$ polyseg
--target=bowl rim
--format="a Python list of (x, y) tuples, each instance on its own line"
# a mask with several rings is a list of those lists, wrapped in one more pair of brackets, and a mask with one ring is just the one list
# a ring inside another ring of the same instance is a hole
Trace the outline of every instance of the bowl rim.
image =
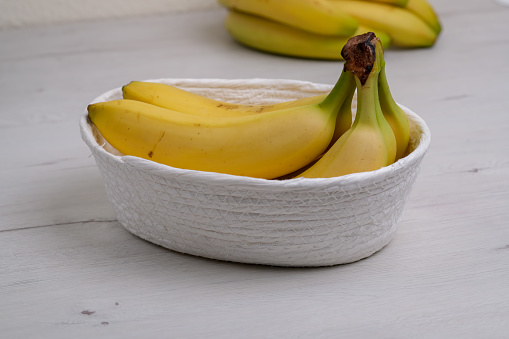
[[(91, 123), (88, 117), (88, 112), (86, 107), (81, 115), (79, 124), (82, 138), (89, 148), (98, 152), (110, 159), (129, 165), (141, 171), (150, 173), (165, 177), (183, 176), (196, 182), (208, 183), (212, 180), (224, 185), (246, 185), (250, 187), (256, 186), (265, 187), (269, 186), (275, 188), (282, 187), (286, 189), (307, 187), (311, 184), (317, 186), (360, 184), (365, 181), (373, 182), (386, 177), (422, 159), (427, 151), (431, 141), (430, 130), (423, 119), (410, 109), (398, 103), (398, 104), (412, 121), (420, 128), (420, 136), (418, 145), (411, 153), (390, 165), (374, 171), (356, 173), (330, 178), (296, 178), (280, 180), (257, 178), (221, 173), (192, 170), (178, 168), (130, 155), (116, 155), (109, 152), (101, 145), (97, 141), (93, 134)], [(264, 81), (268, 84), (274, 85), (289, 84), (306, 86), (306, 84), (331, 87), (330, 85), (297, 80), (277, 79), (167, 79), (143, 80), (144, 81), (164, 81), (187, 82), (198, 82), (202, 84), (209, 82), (240, 83), (248, 84), (252, 81)], [(105, 101), (105, 99), (121, 92), (121, 86), (105, 92), (94, 99), (90, 103)]]

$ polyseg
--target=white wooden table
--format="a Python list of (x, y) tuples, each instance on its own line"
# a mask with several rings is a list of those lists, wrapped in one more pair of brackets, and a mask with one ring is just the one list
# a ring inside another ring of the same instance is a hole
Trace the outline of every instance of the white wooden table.
[(316, 269), (289, 269), (221, 262), (175, 253), (144, 241), (128, 233), (116, 220), (93, 158), (79, 135), (78, 119), (88, 102), (102, 92), (134, 80), (161, 78), (282, 78), (334, 84), (343, 64), (336, 62), (302, 60), (268, 55), (249, 50), (234, 43), (222, 27), (223, 9), (167, 16), (94, 22), (0, 31), (0, 338), (434, 338), (509, 338), (509, 9), (487, 0), (433, 0), (445, 28), (437, 44), (429, 50), (386, 50), (388, 77), (395, 98), (425, 118), (432, 132), (432, 143), (393, 242), (374, 256), (353, 264)]

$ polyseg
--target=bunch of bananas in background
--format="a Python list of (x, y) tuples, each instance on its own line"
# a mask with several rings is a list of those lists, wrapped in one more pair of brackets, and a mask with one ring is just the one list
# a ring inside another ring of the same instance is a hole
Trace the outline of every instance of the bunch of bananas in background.
[[(341, 52), (345, 62), (338, 80), (329, 93), (271, 105), (242, 105), (219, 101), (165, 84), (145, 82), (132, 82), (122, 87), (123, 99), (95, 103), (88, 106), (88, 115), (91, 121), (110, 144), (123, 154), (140, 157), (177, 168), (222, 173), (268, 179), (301, 177), (312, 178), (324, 178), (375, 170), (391, 164), (406, 154), (410, 135), (410, 125), (407, 116), (395, 102), (390, 92), (386, 76), (382, 42), (371, 32), (350, 38)], [(357, 91), (357, 113), (352, 114), (352, 101)]]
[(419, 48), (433, 46), (441, 30), (441, 24), (431, 5), (425, 0), (218, 0), (220, 4), (229, 10), (224, 24), (231, 36), (242, 44), (261, 51), (290, 56), (306, 58), (341, 60), (340, 51), (350, 37), (372, 31), (378, 36), (385, 48), (391, 45), (403, 48)]

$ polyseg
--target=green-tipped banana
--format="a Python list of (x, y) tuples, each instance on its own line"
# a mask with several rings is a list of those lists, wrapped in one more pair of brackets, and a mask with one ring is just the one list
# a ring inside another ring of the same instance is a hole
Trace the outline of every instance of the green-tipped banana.
[(219, 0), (219, 3), (227, 8), (260, 16), (300, 29), (318, 34), (339, 36), (350, 36), (355, 33), (358, 25), (357, 21), (339, 9), (332, 8), (326, 0)]
[[(271, 20), (262, 17), (230, 10), (225, 20), (226, 29), (235, 40), (244, 45), (262, 51), (282, 55), (305, 58), (337, 60), (343, 60), (340, 53), (341, 49), (346, 43), (351, 35), (341, 36), (329, 36), (313, 33), (296, 28)], [(375, 30), (375, 32), (386, 49), (390, 44), (390, 37), (386, 34), (379, 30)], [(374, 30), (364, 26), (359, 26), (353, 35), (361, 34)]]
[(407, 9), (394, 6), (366, 1), (342, 0), (328, 0), (330, 4), (338, 10), (342, 10), (358, 20), (359, 24), (385, 32), (391, 37), (391, 43), (395, 46), (408, 48), (423, 47), (430, 47), (435, 43), (437, 36), (437, 32), (433, 29), (417, 15)]
[(343, 71), (338, 81), (322, 103), (235, 117), (222, 117), (200, 116), (170, 110), (135, 100), (124, 99), (93, 104), (88, 106), (89, 118), (111, 145), (123, 154), (136, 156), (178, 168), (223, 173), (269, 179), (276, 178), (295, 171), (305, 166), (319, 157), (328, 146), (333, 136), (337, 115), (354, 82), (353, 75)]
[(433, 8), (426, 0), (408, 0), (408, 4), (406, 6), (407, 9), (412, 12), (418, 16), (428, 24), (437, 34), (441, 32), (441, 24), (438, 17)]
[(244, 115), (257, 114), (265, 112), (313, 104), (317, 104), (323, 101), (327, 95), (320, 95), (269, 105), (242, 105), (216, 100), (169, 85), (161, 83), (133, 81), (122, 87), (123, 98), (140, 101), (161, 107), (189, 114), (205, 116), (212, 116), (235, 117)]
[(352, 127), (336, 141), (330, 149), (315, 163), (298, 177), (321, 178), (335, 177), (355, 173), (376, 170), (393, 163), (396, 150), (394, 135), (387, 135), (387, 129), (382, 126), (383, 122), (388, 125), (383, 115), (378, 98), (378, 86), (379, 74), (383, 66), (383, 50), (380, 42), (372, 32), (352, 38), (345, 46), (342, 52), (345, 59), (345, 70), (354, 74), (357, 88), (357, 112)]
[(397, 160), (403, 157), (408, 146), (410, 137), (410, 126), (408, 118), (404, 111), (399, 107), (393, 98), (387, 80), (385, 67), (382, 67), (379, 76), (379, 95), (382, 111), (394, 134), (396, 141), (397, 148), (396, 155), (396, 160)]

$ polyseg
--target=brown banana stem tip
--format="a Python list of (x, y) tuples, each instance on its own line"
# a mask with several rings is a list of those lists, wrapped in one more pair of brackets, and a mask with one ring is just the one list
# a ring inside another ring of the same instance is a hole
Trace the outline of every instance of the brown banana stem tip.
[(349, 39), (343, 48), (341, 54), (345, 61), (344, 69), (351, 72), (358, 77), (362, 85), (364, 85), (372, 69), (376, 59), (375, 44), (379, 40), (373, 32), (369, 32), (355, 36)]

